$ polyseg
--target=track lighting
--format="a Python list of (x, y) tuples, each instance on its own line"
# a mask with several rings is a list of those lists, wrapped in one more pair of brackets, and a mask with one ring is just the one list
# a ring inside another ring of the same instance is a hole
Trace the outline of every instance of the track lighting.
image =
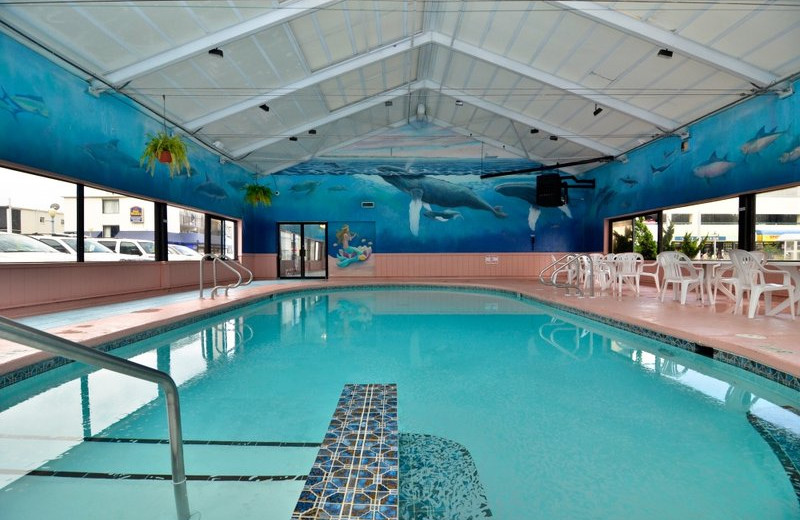
[(207, 52), (211, 55), (221, 58), (225, 57), (223, 51), (219, 48), (214, 48), (210, 50)]
[(550, 135), (552, 136), (549, 136), (549, 140), (553, 141), (557, 141), (558, 140), (558, 136), (554, 135)]
[(312, 135), (316, 135), (317, 131), (314, 129), (310, 129), (308, 132), (308, 134)]
[(295, 136), (292, 136), (288, 138), (290, 139), (288, 140), (292, 141), (296, 141), (299, 139)]
[(603, 110), (603, 108), (598, 106), (599, 105), (595, 104), (595, 108), (593, 112), (593, 116), (595, 116), (595, 117), (600, 114)]
[(531, 128), (530, 131), (531, 134), (535, 134), (539, 133), (539, 130), (536, 128)]
[(669, 50), (670, 49), (663, 48), (658, 51), (657, 56), (665, 59), (669, 59), (673, 57), (673, 51)]
[(269, 112), (270, 110), (269, 106), (267, 104), (263, 104), (259, 106), (259, 108), (266, 112)]
[(463, 104), (464, 104), (462, 100), (456, 100), (455, 103), (455, 105), (461, 107), (459, 106), (463, 106)]

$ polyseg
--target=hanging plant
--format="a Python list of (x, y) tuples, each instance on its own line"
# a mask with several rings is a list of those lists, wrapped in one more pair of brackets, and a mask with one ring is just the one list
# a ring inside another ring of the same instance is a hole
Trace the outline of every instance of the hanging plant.
[(244, 201), (249, 204), (255, 206), (262, 204), (265, 206), (271, 205), (273, 193), (269, 187), (256, 183), (249, 183), (244, 186), (245, 194)]
[(159, 131), (156, 135), (148, 134), (148, 140), (140, 160), (140, 165), (146, 165), (146, 170), (152, 175), (154, 175), (156, 162), (160, 162), (166, 164), (171, 178), (185, 169), (190, 175), (190, 164), (188, 158), (186, 146), (180, 136), (176, 135), (170, 136), (164, 131)]
[(163, 121), (164, 129), (155, 134), (147, 134), (148, 140), (146, 144), (140, 160), (140, 165), (146, 165), (146, 169), (151, 175), (154, 175), (156, 162), (160, 162), (167, 165), (169, 173), (171, 178), (181, 173), (181, 170), (185, 169), (187, 174), (190, 175), (190, 165), (185, 144), (179, 135), (174, 135), (170, 136), (167, 132), (166, 121), (166, 103), (165, 96), (162, 94), (163, 106)]

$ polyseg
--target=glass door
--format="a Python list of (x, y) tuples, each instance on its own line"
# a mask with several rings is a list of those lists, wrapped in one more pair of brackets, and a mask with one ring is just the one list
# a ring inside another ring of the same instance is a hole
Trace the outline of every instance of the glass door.
[(327, 278), (327, 224), (323, 222), (299, 222), (297, 223), (278, 223), (278, 249), (279, 253), (278, 274), (279, 278)]

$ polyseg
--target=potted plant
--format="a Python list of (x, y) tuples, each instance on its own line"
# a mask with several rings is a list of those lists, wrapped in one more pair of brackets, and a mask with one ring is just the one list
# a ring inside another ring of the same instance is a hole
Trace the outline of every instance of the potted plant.
[(155, 169), (155, 165), (157, 161), (167, 165), (169, 171), (170, 177), (173, 177), (184, 169), (190, 175), (190, 167), (185, 144), (179, 135), (170, 136), (163, 130), (154, 135), (148, 134), (149, 139), (146, 145), (140, 160), (140, 165), (146, 165), (146, 170), (152, 175), (154, 175)]
[(262, 204), (265, 206), (270, 206), (273, 194), (272, 190), (268, 187), (257, 183), (249, 183), (244, 186), (245, 192), (244, 199), (246, 203), (256, 206)]

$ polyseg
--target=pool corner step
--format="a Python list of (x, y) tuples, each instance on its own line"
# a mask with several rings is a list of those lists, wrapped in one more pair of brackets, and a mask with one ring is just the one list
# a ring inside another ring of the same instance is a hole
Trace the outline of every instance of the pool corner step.
[(293, 513), (292, 520), (315, 520), (319, 518), (393, 520), (398, 519), (398, 465), (397, 393), (396, 384), (348, 384), (344, 387), (324, 440)]

